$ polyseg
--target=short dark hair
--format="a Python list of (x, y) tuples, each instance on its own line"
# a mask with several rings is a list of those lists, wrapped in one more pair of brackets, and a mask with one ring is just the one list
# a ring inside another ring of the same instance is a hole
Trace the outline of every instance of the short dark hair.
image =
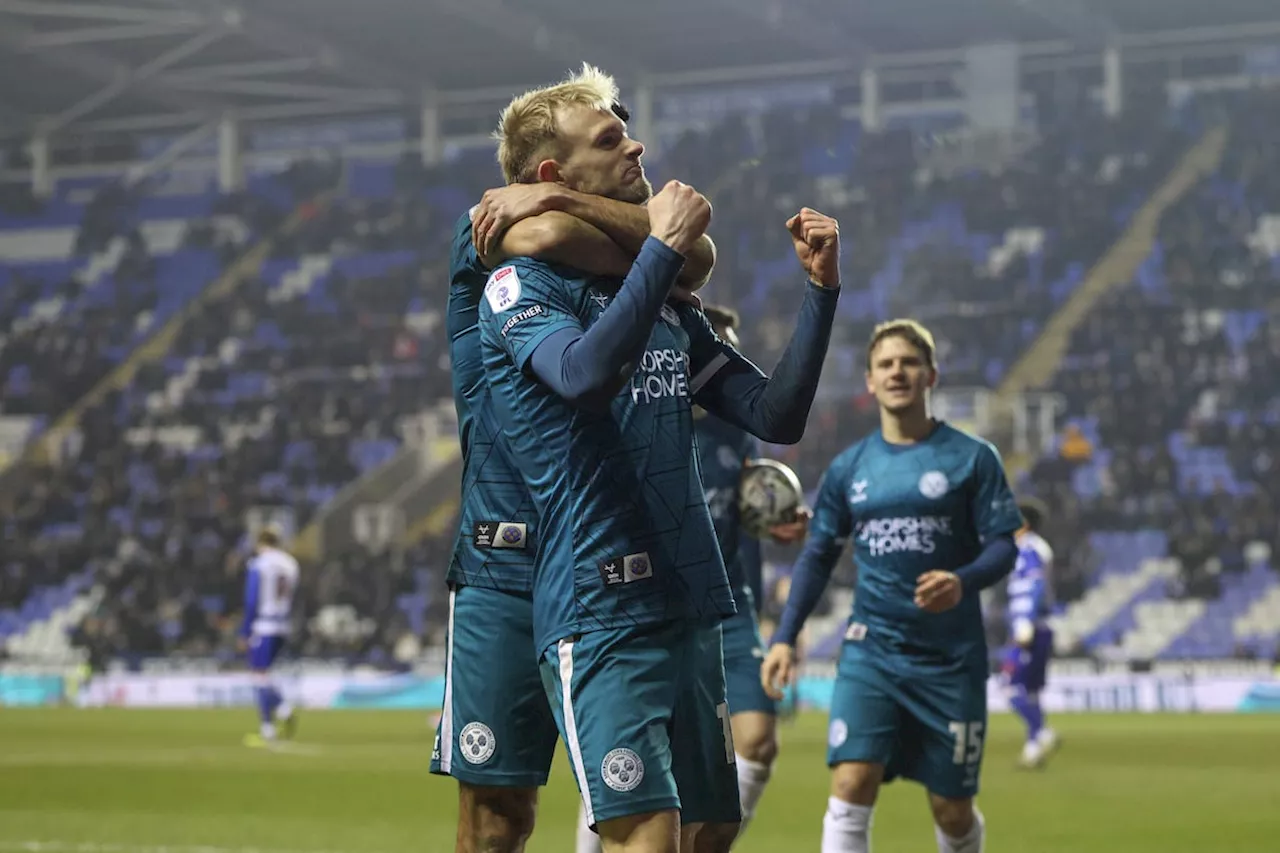
[(1035, 533), (1040, 531), (1047, 515), (1047, 506), (1037, 498), (1024, 498), (1018, 502), (1018, 508), (1028, 528)]
[(907, 319), (895, 319), (877, 325), (873, 330), (867, 346), (866, 355), (867, 370), (870, 371), (873, 353), (879, 343), (886, 339), (894, 337), (902, 338), (922, 352), (928, 367), (937, 371), (936, 349), (933, 336), (925, 326), (915, 320)]
[(740, 316), (737, 311), (726, 306), (715, 304), (704, 304), (702, 309), (709, 322), (714, 326), (730, 329), (738, 329), (740, 322)]

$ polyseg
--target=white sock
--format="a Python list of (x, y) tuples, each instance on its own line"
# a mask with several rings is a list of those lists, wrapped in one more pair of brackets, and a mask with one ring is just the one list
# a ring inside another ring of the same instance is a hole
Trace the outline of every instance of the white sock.
[(960, 838), (949, 838), (939, 827), (935, 826), (935, 831), (939, 853), (982, 853), (984, 848), (985, 832), (985, 824), (983, 816), (975, 804), (973, 808), (974, 821), (972, 826), (966, 835)]
[(576, 837), (575, 853), (602, 853), (602, 846), (599, 836), (591, 830), (586, 821), (585, 808), (580, 805)]
[(274, 740), (276, 737), (276, 728), (274, 724), (270, 723), (262, 723), (260, 729), (261, 737), (265, 740)]
[(293, 707), (288, 701), (283, 701), (277, 706), (276, 713), (276, 718), (282, 720), (290, 718), (293, 713)]
[(754, 814), (771, 774), (771, 765), (748, 760), (737, 754), (736, 761), (742, 818), (740, 834), (744, 831)]
[(850, 804), (831, 796), (828, 802), (828, 809), (824, 818), (821, 853), (866, 853), (870, 850), (869, 835), (873, 814), (873, 807)]

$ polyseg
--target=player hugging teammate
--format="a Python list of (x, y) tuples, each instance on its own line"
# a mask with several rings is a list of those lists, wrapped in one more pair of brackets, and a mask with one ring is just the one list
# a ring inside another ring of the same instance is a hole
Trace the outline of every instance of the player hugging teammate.
[(694, 453), (694, 405), (766, 441), (794, 444), (802, 435), (824, 361), (839, 291), (839, 226), (830, 218), (805, 208), (785, 223), (805, 275), (795, 335), (771, 377), (767, 376), (719, 335), (689, 292), (707, 280), (715, 249), (705, 234), (712, 210), (704, 197), (677, 181), (653, 195), (612, 79), (588, 65), (571, 79), (514, 98), (499, 121), (499, 160), (509, 187), (490, 192), (457, 226), (451, 272), (449, 324), (464, 462), (463, 522), (450, 572), (451, 602), (445, 701), (432, 769), (460, 780), (459, 850), (520, 851), (533, 828), (536, 793), (550, 762), (548, 711), (567, 746), (589, 829), (598, 833), (606, 851), (726, 851), (740, 829), (739, 779), (726, 694), (721, 623), (738, 611)]
[[(676, 181), (654, 196), (612, 78), (586, 65), (568, 80), (515, 97), (499, 119), (498, 156), (508, 186), (488, 192), (457, 224), (451, 270), (449, 332), (464, 462), (462, 522), (449, 575), (451, 589), (445, 698), (432, 769), (460, 781), (459, 851), (520, 851), (533, 830), (537, 790), (546, 780), (556, 733), (565, 742), (583, 801), (579, 849), (629, 852), (727, 851), (758, 800), (776, 751), (774, 702), (795, 674), (794, 645), (850, 536), (859, 570), (857, 599), (840, 662), (829, 735), (832, 793), (824, 822), (822, 851), (867, 851), (872, 808), (880, 784), (901, 774), (927, 785), (941, 853), (977, 853), (983, 845), (983, 818), (974, 805), (985, 735), (987, 658), (978, 593), (1009, 574), (1021, 521), (993, 447), (929, 417), (928, 396), (938, 377), (933, 340), (919, 324), (902, 320), (877, 327), (868, 349), (867, 386), (880, 403), (881, 429), (837, 457), (825, 475), (784, 615), (763, 667), (751, 593), (752, 554), (734, 530), (732, 490), (754, 448), (747, 434), (778, 444), (800, 441), (825, 357), (839, 291), (839, 236), (836, 221), (806, 207), (785, 223), (806, 277), (794, 335), (771, 377), (738, 353), (732, 313), (702, 310), (694, 294), (715, 266), (708, 200)], [(803, 538), (807, 517), (771, 531), (782, 542)]]

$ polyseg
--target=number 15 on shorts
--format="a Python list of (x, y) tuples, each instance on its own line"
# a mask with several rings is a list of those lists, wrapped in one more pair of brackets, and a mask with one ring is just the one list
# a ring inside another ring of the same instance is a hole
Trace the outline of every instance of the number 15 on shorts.
[(981, 721), (968, 722), (968, 723), (956, 721), (949, 724), (948, 729), (954, 737), (953, 763), (957, 765), (973, 764), (979, 762), (982, 756), (985, 723)]

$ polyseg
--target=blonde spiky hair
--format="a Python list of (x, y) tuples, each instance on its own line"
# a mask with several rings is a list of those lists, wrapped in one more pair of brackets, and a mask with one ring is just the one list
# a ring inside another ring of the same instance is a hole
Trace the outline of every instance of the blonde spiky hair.
[(619, 90), (614, 78), (596, 67), (584, 62), (581, 70), (559, 83), (530, 90), (514, 98), (502, 112), (494, 136), (498, 143), (497, 157), (505, 179), (509, 183), (530, 183), (536, 181), (536, 167), (541, 160), (559, 153), (557, 114), (564, 106), (579, 105), (609, 112), (619, 100)]
[(924, 357), (927, 365), (932, 369), (937, 371), (937, 361), (935, 340), (932, 334), (923, 324), (911, 319), (894, 319), (877, 325), (873, 330), (866, 351), (868, 372), (870, 371), (872, 354), (879, 343), (887, 338), (900, 337), (919, 349)]

